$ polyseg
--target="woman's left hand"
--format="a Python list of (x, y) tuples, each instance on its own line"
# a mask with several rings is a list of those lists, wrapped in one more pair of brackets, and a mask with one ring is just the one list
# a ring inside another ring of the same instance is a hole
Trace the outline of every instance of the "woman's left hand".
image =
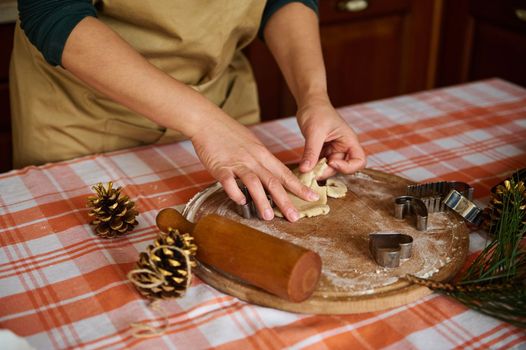
[(303, 155), (300, 165), (300, 171), (305, 172), (311, 171), (321, 157), (326, 157), (328, 162), (329, 167), (327, 172), (322, 176), (326, 178), (338, 173), (349, 174), (365, 167), (366, 163), (366, 156), (364, 151), (360, 144), (357, 136), (353, 129), (348, 125), (334, 108), (327, 97), (320, 98), (312, 98), (300, 107), (297, 114), (297, 118), (300, 129), (305, 139), (305, 146)]

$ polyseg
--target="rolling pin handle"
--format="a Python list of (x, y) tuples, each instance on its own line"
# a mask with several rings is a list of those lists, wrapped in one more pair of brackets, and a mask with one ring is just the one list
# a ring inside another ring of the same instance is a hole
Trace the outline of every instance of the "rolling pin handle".
[(156, 218), (156, 223), (158, 227), (161, 231), (166, 233), (170, 228), (179, 230), (182, 233), (192, 233), (195, 225), (187, 220), (183, 215), (176, 210), (172, 208), (166, 208), (161, 210), (158, 214)]

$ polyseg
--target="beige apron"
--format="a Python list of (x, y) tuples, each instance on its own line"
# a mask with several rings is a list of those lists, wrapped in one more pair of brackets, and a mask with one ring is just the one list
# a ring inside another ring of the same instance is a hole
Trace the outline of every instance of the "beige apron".
[[(171, 76), (199, 91), (231, 116), (244, 124), (256, 123), (259, 119), (259, 112), (255, 82), (248, 62), (240, 51), (254, 38), (257, 32), (265, 2), (261, 0), (248, 1), (190, 0), (105, 0), (97, 4), (99, 19), (113, 29), (150, 62)], [(15, 167), (69, 159), (88, 154), (103, 152), (146, 144), (170, 142), (182, 139), (182, 135), (173, 130), (168, 130), (114, 102), (89, 88), (62, 68), (49, 65), (30, 42), (17, 23), (10, 72), (14, 157)]]

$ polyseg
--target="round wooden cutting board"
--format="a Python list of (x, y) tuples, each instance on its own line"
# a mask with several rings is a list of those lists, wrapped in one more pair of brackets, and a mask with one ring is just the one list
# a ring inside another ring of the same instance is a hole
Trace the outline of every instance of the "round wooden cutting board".
[[(467, 255), (469, 243), (468, 231), (462, 219), (452, 212), (430, 213), (428, 221), (428, 230), (424, 232), (416, 230), (413, 216), (400, 220), (394, 218), (394, 197), (405, 194), (405, 187), (413, 182), (396, 176), (368, 169), (353, 175), (337, 177), (345, 182), (349, 190), (346, 197), (341, 199), (329, 199), (330, 214), (313, 218), (304, 218), (293, 224), (279, 217), (269, 222), (257, 219), (245, 219), (238, 215), (234, 204), (217, 183), (196, 195), (187, 205), (183, 214), (187, 219), (194, 222), (204, 215), (215, 213), (317, 252), (322, 258), (322, 276), (315, 292), (309, 299), (301, 303), (289, 302), (259, 289), (213, 268), (199, 264), (196, 273), (202, 280), (221, 291), (249, 302), (288, 311), (319, 314), (344, 314), (374, 311), (390, 308), (412, 302), (432, 292), (428, 288), (411, 284), (400, 278), (408, 274), (444, 281), (453, 276), (462, 267)], [(376, 264), (369, 253), (368, 235), (375, 232), (396, 232), (413, 236), (413, 256), (396, 268), (384, 268)]]

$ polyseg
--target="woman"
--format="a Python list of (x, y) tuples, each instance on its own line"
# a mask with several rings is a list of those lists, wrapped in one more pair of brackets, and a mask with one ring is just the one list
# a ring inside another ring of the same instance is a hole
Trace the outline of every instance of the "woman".
[(246, 202), (234, 179), (238, 178), (247, 186), (263, 219), (272, 220), (273, 212), (265, 194), (265, 187), (288, 220), (296, 221), (299, 215), (287, 196), (286, 189), (306, 200), (316, 200), (317, 195), (301, 184), (283, 164), (271, 154), (244, 125), (259, 121), (256, 89), (251, 70), (241, 51), (259, 32), (277, 61), (298, 104), (297, 121), (306, 140), (300, 171), (310, 171), (322, 153), (328, 158), (331, 172), (351, 173), (365, 165), (365, 156), (355, 134), (333, 108), (327, 95), (326, 80), (320, 45), (315, 1), (259, 0), (217, 1), (203, 0), (181, 1), (166, 0), (146, 1), (100, 1), (94, 4), (86, 0), (19, 0), (20, 22), (17, 26), (10, 73), (15, 167), (53, 161), (144, 144), (189, 139), (207, 170), (220, 182), (231, 199), (240, 204)]

